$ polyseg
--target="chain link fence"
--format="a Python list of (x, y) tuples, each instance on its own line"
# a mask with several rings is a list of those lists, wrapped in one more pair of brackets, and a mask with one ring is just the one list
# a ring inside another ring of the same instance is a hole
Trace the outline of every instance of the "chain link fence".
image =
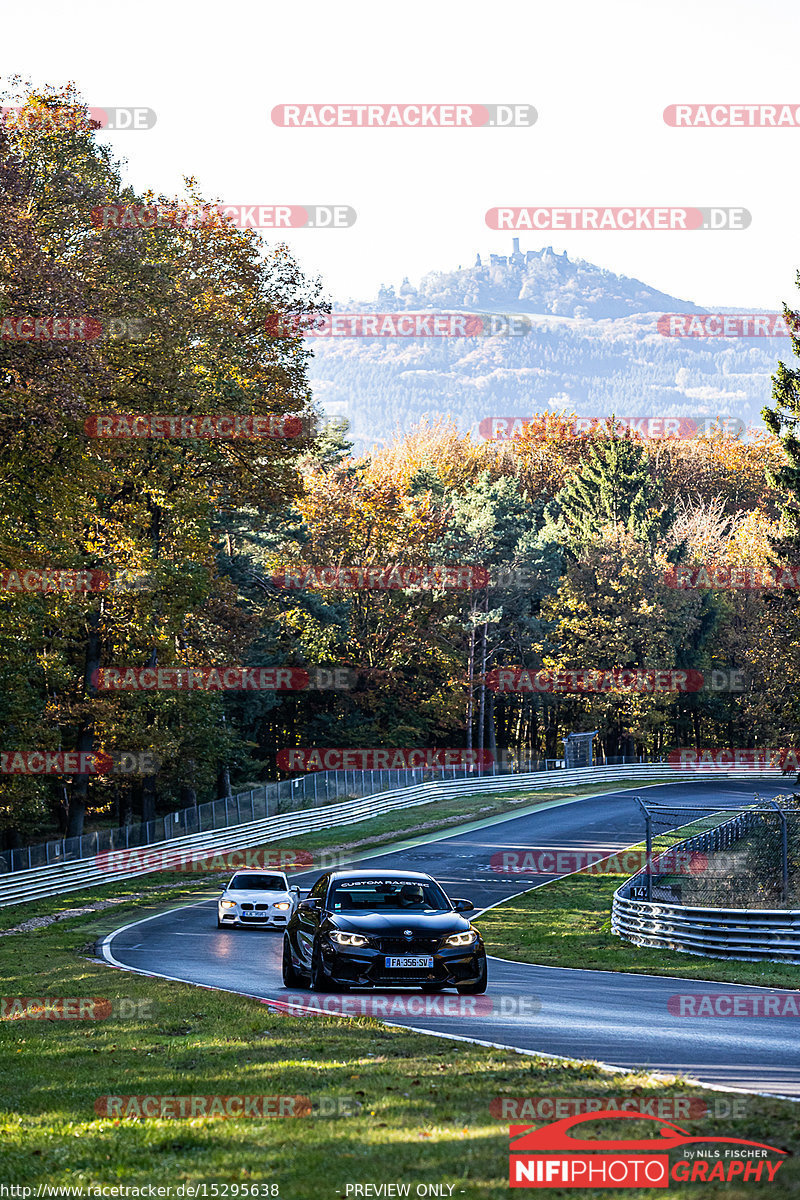
[(755, 795), (753, 803), (734, 809), (708, 805), (662, 805), (637, 799), (646, 821), (646, 845), (649, 868), (631, 882), (629, 898), (699, 907), (737, 909), (800, 909), (800, 795), (793, 794), (766, 801)]

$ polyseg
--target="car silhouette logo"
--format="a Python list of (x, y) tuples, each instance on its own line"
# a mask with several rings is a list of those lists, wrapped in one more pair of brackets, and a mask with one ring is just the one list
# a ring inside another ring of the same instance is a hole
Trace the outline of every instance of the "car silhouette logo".
[(407, 929), (403, 931), (405, 938), (409, 938), (413, 937), (413, 931)]
[[(538, 1128), (530, 1126), (510, 1126), (510, 1149), (512, 1153), (569, 1150), (576, 1152), (620, 1150), (644, 1151), (676, 1149), (681, 1146), (693, 1143), (720, 1143), (756, 1147), (780, 1154), (786, 1154), (785, 1150), (759, 1142), (727, 1137), (704, 1137), (691, 1134), (679, 1127), (652, 1116), (627, 1110), (607, 1110), (598, 1113), (576, 1115)], [(625, 1140), (586, 1139), (570, 1136), (569, 1132), (573, 1126), (594, 1121), (606, 1121), (611, 1118), (652, 1122), (659, 1127), (657, 1137)]]

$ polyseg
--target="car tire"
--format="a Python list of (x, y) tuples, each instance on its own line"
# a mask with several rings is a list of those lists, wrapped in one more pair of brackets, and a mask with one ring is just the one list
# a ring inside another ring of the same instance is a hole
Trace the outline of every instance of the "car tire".
[(457, 993), (465, 995), (469, 995), (484, 994), (487, 988), (488, 980), (486, 958), (482, 959), (481, 973), (479, 979), (474, 983), (457, 986)]
[(226, 928), (230, 928), (230, 926), (221, 920), (218, 915), (217, 920), (217, 928), (220, 929)]
[(297, 972), (293, 964), (291, 956), (291, 950), (288, 936), (284, 935), (282, 959), (282, 977), (284, 985), (288, 988), (307, 987), (308, 985)]
[(327, 992), (332, 990), (332, 981), (325, 971), (321, 961), (321, 955), (317, 944), (315, 944), (312, 954), (310, 985), (312, 990), (316, 992)]

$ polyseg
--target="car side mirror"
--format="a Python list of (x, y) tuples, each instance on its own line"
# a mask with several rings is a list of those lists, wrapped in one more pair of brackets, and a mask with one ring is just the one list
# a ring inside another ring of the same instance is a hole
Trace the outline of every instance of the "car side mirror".
[(312, 911), (318, 909), (321, 901), (317, 898), (307, 898), (299, 903), (298, 908)]
[(452, 899), (451, 901), (455, 910), (458, 912), (462, 912), (473, 911), (475, 907), (472, 901), (462, 898), (460, 899)]

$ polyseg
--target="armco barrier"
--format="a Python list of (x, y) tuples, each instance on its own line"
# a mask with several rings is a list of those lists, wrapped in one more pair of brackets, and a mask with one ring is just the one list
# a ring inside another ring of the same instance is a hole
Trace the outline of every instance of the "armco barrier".
[(713, 909), (625, 899), (617, 892), (613, 900), (612, 930), (637, 946), (661, 948), (715, 958), (749, 961), (779, 961), (800, 964), (800, 910), (767, 910)]
[[(319, 810), (307, 810), (269, 818), (221, 830), (171, 839), (136, 849), (142, 854), (152, 855), (170, 850), (184, 854), (195, 852), (198, 857), (261, 845), (270, 840), (353, 824), (389, 811), (429, 804), (438, 799), (466, 797), (473, 793), (530, 791), (634, 777), (638, 780), (684, 782), (693, 773), (681, 771), (678, 779), (674, 769), (662, 764), (620, 764), (622, 765), (499, 776), (483, 776), (452, 782), (437, 781), (331, 805)], [(94, 859), (82, 859), (66, 864), (55, 864), (0, 876), (0, 907), (153, 873), (157, 869), (149, 864), (134, 870), (107, 870)], [(724, 778), (779, 778), (780, 770), (773, 768), (756, 773), (748, 770), (720, 770), (713, 773)], [(710, 772), (705, 769), (696, 773), (706, 778)]]
[[(646, 868), (630, 878), (615, 893), (612, 906), (612, 932), (640, 947), (659, 948), (715, 958), (748, 961), (777, 961), (800, 964), (800, 910), (730, 909), (683, 905), (665, 901), (630, 899), (629, 891), (646, 877)], [(719, 849), (732, 845), (754, 825), (757, 814), (744, 812), (714, 829), (690, 838), (671, 847), (670, 855), (685, 850)]]

